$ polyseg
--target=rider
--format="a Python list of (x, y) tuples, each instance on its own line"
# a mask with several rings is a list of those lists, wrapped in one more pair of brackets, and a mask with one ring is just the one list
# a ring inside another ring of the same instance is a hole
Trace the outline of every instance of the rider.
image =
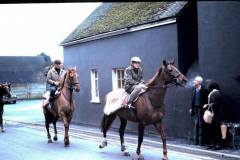
[(60, 82), (59, 82), (63, 75), (64, 75), (65, 72), (62, 68), (61, 70), (61, 61), (59, 60), (55, 60), (53, 64), (53, 67), (48, 71), (47, 78), (46, 77), (47, 82), (50, 86), (50, 92), (49, 105), (50, 103), (49, 107), (51, 107), (48, 109), (52, 109), (54, 100), (55, 93), (57, 89), (59, 86)]
[(141, 59), (140, 58), (135, 56), (131, 58), (131, 65), (125, 69), (124, 78), (124, 85), (126, 92), (128, 92), (130, 95), (127, 105), (128, 108), (134, 108), (132, 105), (132, 103), (141, 91), (142, 88), (145, 88), (146, 90), (146, 86), (144, 84), (143, 75), (143, 71), (140, 65), (141, 61)]

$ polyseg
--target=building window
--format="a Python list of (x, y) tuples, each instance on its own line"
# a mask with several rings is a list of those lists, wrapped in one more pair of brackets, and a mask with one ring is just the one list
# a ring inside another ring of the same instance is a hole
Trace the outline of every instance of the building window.
[(96, 103), (100, 103), (99, 92), (99, 85), (98, 80), (99, 82), (98, 73), (96, 69), (92, 69), (91, 72), (91, 93), (92, 97), (91, 102)]
[(121, 88), (125, 87), (124, 86), (124, 68), (115, 68), (117, 69), (113, 69), (112, 74), (112, 84), (113, 90)]

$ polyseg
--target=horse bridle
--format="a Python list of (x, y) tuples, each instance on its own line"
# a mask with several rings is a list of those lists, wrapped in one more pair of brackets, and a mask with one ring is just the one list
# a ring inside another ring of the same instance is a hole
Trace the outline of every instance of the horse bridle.
[(62, 87), (66, 87), (67, 88), (72, 92), (75, 88), (74, 86), (77, 84), (81, 84), (79, 82), (73, 83), (71, 83), (70, 87), (69, 85), (67, 86), (63, 84), (65, 84), (65, 80), (67, 75), (67, 72), (64, 76), (64, 78), (63, 82)]
[(67, 101), (69, 101), (69, 102), (71, 106), (72, 100), (72, 96), (73, 90), (76, 88), (74, 86), (77, 84), (81, 84), (77, 82), (78, 83), (74, 83), (70, 85), (72, 86), (68, 86), (64, 85), (65, 84), (65, 80), (67, 75), (67, 72), (64, 76), (63, 84), (62, 84), (62, 88), (65, 87), (70, 90), (70, 101), (63, 92), (61, 92)]
[(154, 86), (147, 86), (150, 88), (167, 88), (172, 86), (176, 86), (177, 88), (178, 85), (182, 85), (178, 82), (178, 78), (181, 74), (178, 70), (178, 74), (173, 78), (173, 81), (165, 85), (159, 86), (158, 85)]

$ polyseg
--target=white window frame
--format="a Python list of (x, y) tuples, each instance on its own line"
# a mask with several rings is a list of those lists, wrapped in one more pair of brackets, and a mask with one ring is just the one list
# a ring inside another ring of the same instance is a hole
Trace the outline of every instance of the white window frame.
[[(118, 82), (119, 78), (122, 80), (124, 80), (124, 76), (124, 72), (125, 68), (115, 68), (113, 69), (112, 70), (112, 90), (119, 89)], [(118, 72), (119, 72), (123, 73), (123, 74), (119, 74), (123, 77), (118, 77)], [(121, 88), (125, 87), (124, 86), (123, 82), (122, 81), (120, 89)]]
[(97, 71), (97, 69), (91, 69), (91, 101), (89, 102), (96, 103), (100, 103), (99, 92), (99, 75)]

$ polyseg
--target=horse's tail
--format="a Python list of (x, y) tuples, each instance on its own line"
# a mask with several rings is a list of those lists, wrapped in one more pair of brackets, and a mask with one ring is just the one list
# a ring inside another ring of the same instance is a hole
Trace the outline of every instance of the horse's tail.
[(110, 127), (113, 121), (116, 117), (116, 114), (112, 114), (108, 115), (104, 114), (101, 121), (101, 127), (100, 125), (102, 133), (103, 131), (104, 130), (108, 130)]

